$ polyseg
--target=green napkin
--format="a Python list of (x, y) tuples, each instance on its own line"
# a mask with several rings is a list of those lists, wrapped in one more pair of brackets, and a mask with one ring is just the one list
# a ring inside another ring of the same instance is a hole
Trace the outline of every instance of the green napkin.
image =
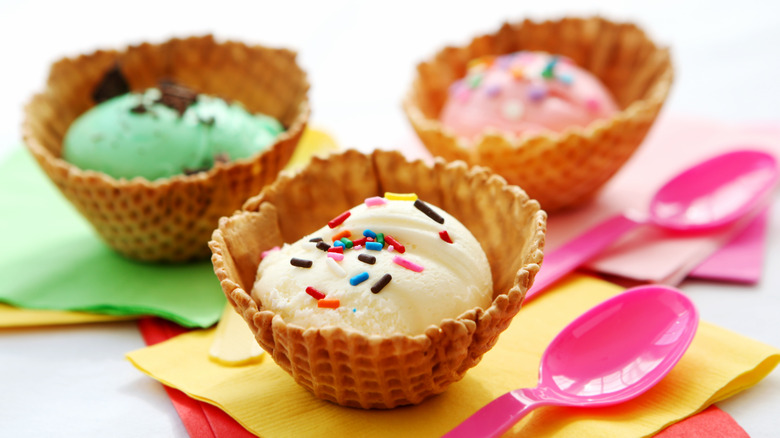
[(116, 254), (98, 238), (89, 225), (60, 193), (25, 150), (16, 150), (0, 163), (0, 227), (4, 231), (3, 249), (0, 253), (0, 301), (21, 308), (80, 311), (118, 315), (155, 315), (188, 327), (208, 327), (217, 322), (226, 302), (210, 262), (175, 265), (158, 265), (133, 262)]

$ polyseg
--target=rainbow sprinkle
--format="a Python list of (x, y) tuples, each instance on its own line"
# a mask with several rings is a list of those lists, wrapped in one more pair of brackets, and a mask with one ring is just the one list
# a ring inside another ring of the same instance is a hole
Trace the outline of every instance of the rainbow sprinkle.
[(345, 211), (327, 223), (330, 228), (334, 228), (341, 224), (351, 215), (351, 211)]
[(551, 79), (555, 77), (555, 68), (558, 62), (558, 58), (553, 56), (551, 60), (550, 60), (541, 74), (542, 77), (546, 79)]
[[(327, 264), (329, 269), (335, 274), (340, 277), (344, 277), (347, 275), (345, 270), (339, 265), (333, 257), (328, 257), (326, 260), (326, 264)], [(343, 254), (342, 257), (343, 259)]]
[(317, 301), (318, 308), (330, 308), (335, 309), (339, 307), (341, 302), (337, 299), (322, 299)]
[(598, 100), (594, 98), (589, 98), (585, 100), (585, 105), (588, 111), (593, 112), (598, 112), (600, 109), (600, 104)]
[(332, 239), (334, 242), (343, 239), (341, 238), (346, 238), (351, 237), (351, 232), (348, 230), (343, 230), (338, 233), (334, 235)]
[(381, 243), (377, 242), (366, 242), (365, 247), (369, 250), (376, 251), (380, 251), (383, 249), (383, 245)]
[(385, 198), (389, 200), (417, 201), (418, 197), (416, 193), (401, 193), (385, 192)]
[(508, 120), (519, 120), (523, 116), (524, 112), (524, 107), (522, 102), (518, 100), (513, 99), (505, 101), (501, 109), (502, 115)]
[(268, 250), (261, 252), (261, 258), (264, 258), (267, 257), (270, 253), (281, 250), (279, 246), (276, 246)]
[[(526, 96), (533, 101), (541, 101), (549, 96), (548, 89), (537, 87), (541, 84), (554, 80), (566, 86), (572, 85), (576, 79), (574, 70), (560, 67), (574, 65), (573, 61), (565, 57), (554, 55), (545, 55), (529, 51), (521, 51), (488, 60), (485, 56), (468, 61), (466, 74), (464, 78), (454, 81), (448, 89), (448, 94), (457, 101), (465, 103), (470, 99), (471, 95), (481, 89), (488, 98), (494, 98), (505, 92), (506, 80), (528, 82), (529, 86)], [(517, 106), (513, 105), (506, 110), (504, 116), (511, 120), (516, 120), (523, 115), (523, 111), (516, 111)], [(494, 81), (491, 74), (492, 70), (501, 72), (500, 81)], [(537, 61), (541, 63), (541, 71), (537, 67)]]
[(547, 90), (545, 87), (538, 85), (531, 85), (528, 90), (528, 96), (530, 100), (536, 102), (541, 100), (545, 98), (547, 94)]
[(367, 198), (363, 201), (367, 207), (371, 207), (386, 204), (386, 200), (384, 198), (377, 196), (373, 197)]
[(497, 97), (501, 92), (501, 88), (499, 85), (493, 84), (492, 85), (486, 86), (485, 89), (485, 94), (490, 97)]
[(400, 253), (404, 253), (405, 251), (405, 247), (401, 244), (394, 238), (393, 237), (388, 235), (389, 236), (385, 236), (385, 242), (389, 245), (396, 251)]
[(478, 87), (482, 81), (483, 77), (481, 74), (476, 74), (478, 75), (473, 75), (468, 78), (468, 84), (471, 89), (474, 89)]
[(471, 90), (462, 83), (464, 82), (460, 81), (458, 83), (459, 87), (455, 90), (454, 96), (458, 101), (463, 102), (468, 101), (471, 95)]
[(319, 300), (325, 298), (325, 294), (310, 286), (307, 286), (305, 290), (306, 293), (314, 298), (314, 299)]
[(369, 278), (369, 276), (368, 272), (363, 271), (365, 272), (363, 272), (352, 277), (351, 277), (349, 281), (352, 286), (355, 286), (365, 281)]
[[(357, 260), (365, 264), (383, 266), (380, 262), (387, 263), (387, 259), (380, 260), (380, 257), (389, 257), (394, 264), (408, 270), (419, 273), (425, 271), (423, 266), (410, 260), (395, 254), (379, 255), (373, 255), (363, 251), (357, 251), (363, 249), (380, 252), (384, 249), (403, 255), (406, 251), (406, 247), (394, 237), (368, 228), (364, 229), (359, 239), (350, 240), (354, 230), (342, 229), (333, 236), (334, 241), (332, 247), (319, 237), (312, 238), (305, 244), (320, 249), (325, 253), (325, 262), (329, 270), (339, 278), (348, 278), (350, 285), (357, 286), (367, 281), (371, 276), (368, 271), (363, 271), (351, 276), (344, 267), (340, 262), (344, 261), (346, 249), (353, 249), (357, 254)], [(412, 201), (414, 207), (439, 224), (444, 224), (444, 218), (429, 205), (419, 199), (415, 193), (401, 194), (386, 192), (387, 199)], [(336, 299), (326, 299), (326, 294), (311, 286), (306, 286), (305, 291), (308, 295), (317, 300), (318, 308), (340, 308), (340, 301)], [(380, 293), (391, 282), (393, 277), (390, 273), (384, 273), (369, 288), (373, 294)], [(294, 257), (289, 260), (293, 266), (309, 268), (313, 265), (313, 261)], [(338, 226), (351, 215), (348, 211), (338, 216), (329, 223)], [(443, 241), (452, 244), (452, 239), (446, 230), (438, 231), (439, 236)], [(377, 205), (385, 203), (384, 199), (375, 197), (366, 199), (366, 204)], [(415, 247), (414, 242), (406, 242), (411, 248)], [(352, 308), (353, 313), (358, 309)]]
[(335, 252), (331, 253), (328, 253), (327, 256), (330, 259), (337, 261), (342, 261), (344, 257), (344, 255), (340, 253), (336, 253)]
[(440, 238), (446, 242), (451, 244), (455, 243), (453, 241), (446, 230), (443, 230), (439, 232), (439, 234)]
[(424, 269), (424, 267), (411, 261), (410, 261), (399, 256), (395, 256), (392, 261), (396, 264), (404, 268), (411, 270), (415, 272), (422, 272)]
[(514, 60), (512, 55), (506, 55), (498, 57), (494, 65), (501, 69), (509, 69), (512, 64)]

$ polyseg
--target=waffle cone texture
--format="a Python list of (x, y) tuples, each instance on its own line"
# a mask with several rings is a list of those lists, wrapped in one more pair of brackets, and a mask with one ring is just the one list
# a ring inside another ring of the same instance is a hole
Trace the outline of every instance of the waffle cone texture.
[[(218, 42), (211, 36), (169, 40), (160, 44), (145, 43), (119, 51), (102, 51), (57, 61), (51, 68), (45, 89), (26, 105), (22, 130), (25, 144), (47, 175), (110, 247), (128, 258), (152, 262), (177, 262), (207, 258), (210, 253), (207, 243), (220, 217), (230, 214), (274, 179), (292, 155), (309, 118), (308, 80), (295, 61), (296, 54), (288, 50), (251, 46), (236, 42)], [(141, 178), (115, 179), (101, 172), (82, 170), (62, 159), (62, 142), (67, 129), (76, 118), (94, 105), (91, 94), (106, 72), (118, 63), (133, 92), (156, 86), (161, 79), (171, 79), (198, 92), (241, 102), (249, 112), (260, 112), (277, 118), (286, 129), (267, 150), (248, 158), (218, 165), (208, 171), (151, 181)]]
[[(419, 403), (462, 378), (496, 342), (516, 314), (542, 262), (547, 214), (518, 187), (506, 184), (504, 179), (482, 167), (469, 168), (464, 162), (447, 163), (439, 158), (431, 167), (420, 161), (408, 162), (400, 153), (377, 151), (369, 155), (349, 151), (324, 159), (316, 158), (294, 177), (285, 173), (259, 195), (247, 201), (242, 210), (222, 219), (210, 242), (214, 270), (229, 301), (247, 322), (262, 348), (301, 385), (318, 397), (341, 405), (368, 409), (393, 407)], [(415, 192), (422, 199), (440, 207), (462, 222), (482, 245), (490, 264), (494, 288), (492, 303), (488, 309), (475, 308), (428, 328), (423, 334), (412, 336), (398, 334), (391, 336), (366, 335), (356, 331), (337, 327), (305, 328), (286, 323), (281, 317), (250, 297), (263, 251), (284, 243), (293, 243), (344, 211), (373, 196), (382, 196), (386, 191), (401, 193)]]
[[(403, 107), (411, 124), (426, 147), (433, 155), (489, 167), (512, 183), (519, 185), (549, 213), (587, 201), (614, 175), (640, 145), (664, 103), (673, 81), (673, 69), (668, 49), (657, 47), (636, 25), (611, 22), (601, 18), (566, 18), (556, 21), (537, 22), (526, 20), (517, 24), (505, 24), (495, 33), (477, 37), (464, 47), (446, 47), (429, 60), (418, 65), (415, 79), (403, 102)], [(568, 57), (598, 78), (611, 92), (621, 110), (610, 118), (596, 121), (584, 128), (573, 127), (561, 133), (517, 137), (490, 130), (474, 141), (459, 138), (439, 122), (439, 115), (447, 99), (449, 85), (466, 75), (468, 60), (490, 55), (509, 54), (520, 50), (541, 51)]]

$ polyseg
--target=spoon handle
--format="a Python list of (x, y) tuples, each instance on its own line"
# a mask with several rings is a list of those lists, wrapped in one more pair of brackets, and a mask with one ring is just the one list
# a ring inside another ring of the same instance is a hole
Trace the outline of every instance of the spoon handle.
[(528, 413), (535, 408), (542, 405), (540, 401), (527, 397), (527, 393), (533, 393), (533, 390), (522, 389), (509, 392), (495, 399), (483, 407), (446, 434), (443, 438), (453, 438), (498, 437), (508, 430)]
[(526, 302), (605, 249), (626, 233), (644, 223), (633, 219), (623, 214), (619, 214), (590, 229), (571, 241), (544, 256), (542, 267), (536, 276), (532, 287), (528, 292), (525, 298)]

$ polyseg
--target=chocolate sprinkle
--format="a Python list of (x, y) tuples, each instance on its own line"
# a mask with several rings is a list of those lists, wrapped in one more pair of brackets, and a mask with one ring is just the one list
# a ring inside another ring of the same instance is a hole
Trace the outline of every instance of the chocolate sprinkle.
[(323, 241), (319, 241), (316, 245), (317, 248), (323, 251), (325, 251), (327, 252), (330, 247), (330, 245), (329, 245)]
[(391, 281), (392, 277), (390, 274), (385, 274), (385, 275), (381, 277), (378, 281), (374, 283), (370, 289), (372, 293), (376, 294), (378, 293)]
[(175, 110), (182, 116), (188, 107), (196, 102), (198, 93), (193, 90), (185, 86), (177, 84), (171, 81), (160, 81), (159, 86), (162, 96), (154, 103), (160, 103)]
[(429, 206), (424, 202), (418, 199), (414, 202), (414, 206), (429, 217), (436, 222), (440, 224), (444, 224), (444, 218), (438, 214)]
[(309, 268), (312, 266), (313, 262), (310, 260), (301, 259), (297, 258), (291, 258), (290, 263), (292, 265), (298, 267), (305, 268)]
[(114, 97), (129, 93), (130, 92), (130, 88), (126, 79), (120, 69), (117, 62), (110, 70), (106, 72), (103, 78), (93, 91), (92, 97), (95, 103), (101, 103)]
[(308, 240), (311, 242), (318, 242), (323, 241), (323, 238), (321, 237), (315, 237)]
[(360, 254), (357, 259), (365, 263), (370, 264), (372, 265), (376, 263), (376, 257), (366, 254)]
[(147, 108), (143, 103), (139, 103), (139, 104), (130, 109), (130, 112), (136, 114), (143, 114), (149, 111), (148, 110)]

